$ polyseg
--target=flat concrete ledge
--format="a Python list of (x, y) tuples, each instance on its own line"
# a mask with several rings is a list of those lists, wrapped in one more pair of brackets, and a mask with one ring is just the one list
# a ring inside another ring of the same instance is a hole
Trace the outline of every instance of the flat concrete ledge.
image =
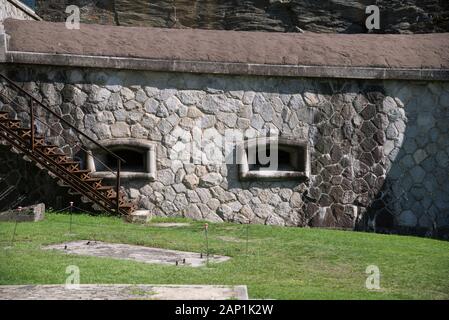
[(299, 77), (324, 78), (373, 79), (386, 80), (422, 80), (445, 81), (449, 80), (449, 69), (431, 69), (397, 68), (356, 67), (289, 65), (285, 65), (215, 62), (195, 61), (167, 60), (132, 58), (117, 57), (63, 54), (39, 53), (11, 51), (7, 51), (0, 55), (4, 57), (0, 62), (18, 64), (96, 68), (119, 69), (167, 72), (194, 73), (239, 75), (268, 76)]
[(7, 41), (5, 62), (23, 64), (57, 65), (62, 66), (106, 68), (197, 73), (274, 76), (369, 79), (438, 80), (449, 80), (449, 34), (441, 33), (406, 35), (352, 34), (290, 33), (256, 32), (216, 30), (156, 28), (111, 26), (88, 24), (82, 24), (78, 30), (67, 29), (64, 23), (25, 21), (8, 19), (4, 22)]
[(248, 300), (247, 286), (243, 285), (232, 286), (220, 285), (162, 285), (140, 284), (81, 284), (77, 286), (66, 287), (65, 285), (12, 285), (0, 286), (0, 300), (231, 300)]

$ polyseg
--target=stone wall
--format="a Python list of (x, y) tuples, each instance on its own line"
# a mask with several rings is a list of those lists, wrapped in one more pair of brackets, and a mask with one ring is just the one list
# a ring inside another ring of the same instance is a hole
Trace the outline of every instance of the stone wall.
[(88, 23), (98, 23), (133, 26), (216, 29), (286, 32), (298, 32), (302, 30), (311, 32), (366, 33), (365, 21), (367, 17), (365, 10), (368, 5), (378, 4), (381, 14), (381, 29), (374, 31), (380, 33), (424, 33), (449, 31), (449, 2), (445, 0), (324, 0), (317, 1), (303, 0), (280, 1), (276, 0), (244, 0), (240, 1), (226, 0), (152, 0), (37, 0), (37, 12), (48, 21), (64, 21), (66, 17), (65, 9), (68, 4), (75, 4), (80, 7), (82, 21)]
[[(299, 78), (230, 76), (40, 67), (9, 68), (7, 72), (10, 77), (24, 84), (24, 88), (49, 105), (59, 114), (98, 141), (119, 138), (145, 139), (157, 143), (157, 179), (153, 181), (135, 179), (124, 181), (128, 195), (142, 208), (150, 209), (158, 216), (182, 216), (213, 221), (231, 221), (273, 224), (277, 225), (397, 230), (426, 233), (449, 227), (449, 174), (447, 170), (449, 149), (449, 86), (448, 82), (370, 81)], [(280, 136), (309, 141), (311, 161), (311, 175), (309, 181), (240, 181), (236, 164), (206, 164), (174, 159), (174, 152), (192, 137), (197, 128), (214, 130), (223, 135), (227, 129), (238, 129), (245, 133), (249, 129), (261, 136), (279, 131)], [(46, 131), (50, 141), (75, 154), (72, 132), (54, 119), (46, 118), (52, 126), (52, 132)], [(27, 119), (26, 112), (6, 106), (20, 118)]]
[(12, 18), (24, 20), (35, 20), (35, 17), (34, 17), (29, 13), (22, 9), (20, 8), (24, 6), (19, 0), (14, 0), (10, 1), (6, 0), (0, 0), (0, 22), (1, 22), (7, 18)]

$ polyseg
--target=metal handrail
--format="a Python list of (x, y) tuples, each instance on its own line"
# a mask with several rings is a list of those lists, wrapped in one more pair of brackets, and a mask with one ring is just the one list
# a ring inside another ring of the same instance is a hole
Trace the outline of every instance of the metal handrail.
[(65, 120), (56, 113), (25, 90), (19, 86), (13, 81), (2, 74), (0, 72), (0, 77), (4, 79), (5, 80), (15, 88), (30, 98), (35, 102), (52, 114), (65, 124), (76, 131), (79, 134), (86, 138), (98, 147), (105, 151), (116, 159), (121, 161), (122, 163), (126, 163), (126, 161), (108, 149), (97, 142), (81, 131), (67, 121)]
[(34, 123), (35, 119), (34, 108), (35, 103), (36, 103), (58, 119), (72, 129), (77, 133), (92, 142), (96, 146), (111, 155), (117, 160), (116, 197), (116, 212), (120, 214), (120, 186), (121, 178), (120, 180), (121, 163), (126, 163), (126, 161), (114, 153), (98, 143), (81, 131), (60, 116), (32, 95), (18, 85), (13, 81), (4, 75), (0, 73), (0, 78), (1, 78), (14, 88), (29, 98), (30, 98), (30, 102), (29, 107), (30, 111), (31, 131), (31, 148), (34, 152)]
[[(50, 133), (54, 132), (54, 130), (49, 124), (42, 120), (38, 118), (34, 117), (34, 115), (33, 114), (33, 119), (30, 119), (30, 122), (37, 121), (44, 125), (48, 129)], [(103, 162), (99, 158), (92, 154), (92, 157), (101, 164), (111, 173), (117, 177), (117, 173)], [(1, 96), (7, 100), (10, 104), (14, 104), (15, 106), (22, 107), (19, 103), (13, 100), (14, 99), (9, 97), (5, 94), (0, 92), (0, 96)], [(87, 153), (89, 150), (85, 149), (82, 144), (81, 141), (75, 143), (75, 146), (77, 146), (83, 151)], [(34, 137), (35, 134), (34, 127), (31, 132)]]

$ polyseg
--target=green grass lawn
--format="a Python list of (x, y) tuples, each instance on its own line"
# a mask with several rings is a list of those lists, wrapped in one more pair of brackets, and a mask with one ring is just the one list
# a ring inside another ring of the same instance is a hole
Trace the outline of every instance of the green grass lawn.
[[(47, 214), (45, 221), (34, 223), (19, 223), (17, 229), (16, 242), (8, 249), (15, 223), (0, 223), (0, 284), (63, 284), (68, 276), (65, 272), (68, 265), (77, 265), (80, 269), (81, 283), (156, 284), (206, 284), (247, 285), (250, 298), (292, 299), (449, 299), (449, 242), (421, 238), (318, 229), (291, 228), (254, 225), (249, 226), (247, 243), (247, 226), (235, 224), (209, 224), (209, 249), (212, 254), (228, 255), (232, 257), (231, 261), (199, 268), (156, 265), (112, 259), (79, 256), (50, 251), (44, 251), (39, 248), (44, 245), (83, 239), (125, 243), (198, 252), (205, 251), (206, 245), (202, 222), (192, 222), (189, 227), (165, 228), (126, 224), (117, 218), (73, 215), (73, 235), (69, 235), (69, 216), (64, 214)], [(380, 290), (371, 291), (364, 288), (367, 275), (365, 271), (368, 265), (377, 265), (381, 271)], [(174, 221), (165, 218), (152, 221)]]

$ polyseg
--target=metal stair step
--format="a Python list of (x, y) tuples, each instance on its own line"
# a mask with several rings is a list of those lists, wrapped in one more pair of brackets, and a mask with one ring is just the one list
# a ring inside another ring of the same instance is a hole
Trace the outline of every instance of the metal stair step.
[(99, 190), (107, 190), (114, 189), (114, 187), (110, 186), (102, 186), (96, 189)]
[(53, 157), (57, 157), (55, 158), (59, 157), (63, 157), (67, 158), (67, 155), (63, 153), (55, 153), (53, 154), (49, 154), (46, 156)]
[(67, 165), (80, 164), (80, 162), (72, 160), (69, 160), (61, 162), (58, 164), (63, 165)]
[(133, 204), (129, 203), (128, 203), (124, 205), (120, 205), (119, 208), (119, 210), (123, 211), (127, 214), (126, 215), (132, 214), (131, 213), (134, 211), (135, 207)]
[(40, 145), (35, 147), (41, 149), (52, 148), (58, 148), (59, 150), (59, 147), (54, 145)]
[(8, 128), (13, 131), (23, 139), (29, 139), (31, 136), (31, 129), (29, 128), (15, 127), (11, 127), (13, 128)]
[(12, 121), (13, 122), (22, 122), (20, 120), (16, 119), (8, 119), (4, 120), (6, 119), (1, 119), (0, 122)]
[(31, 133), (31, 129), (29, 128), (18, 127), (16, 128), (11, 128), (11, 130), (16, 131), (23, 132), (27, 132), (27, 131)]
[[(113, 200), (117, 199), (116, 194), (115, 190), (110, 194), (106, 195), (107, 198)], [(119, 200), (122, 201), (126, 201), (125, 196), (126, 195), (121, 192), (119, 194)]]
[(4, 124), (5, 125), (10, 129), (19, 128), (21, 121), (19, 120), (13, 120), (6, 118), (8, 119), (0, 119), (0, 123)]
[(101, 182), (102, 180), (102, 178), (90, 178), (88, 179), (84, 179), (81, 181), (86, 182)]
[(45, 140), (44, 137), (35, 136), (34, 140), (35, 144), (35, 146), (45, 145), (43, 144), (45, 144)]
[(4, 111), (0, 111), (0, 119), (7, 119), (8, 117), (8, 112)]
[(70, 173), (77, 174), (82, 174), (91, 173), (91, 170), (75, 170), (77, 171), (73, 171)]

